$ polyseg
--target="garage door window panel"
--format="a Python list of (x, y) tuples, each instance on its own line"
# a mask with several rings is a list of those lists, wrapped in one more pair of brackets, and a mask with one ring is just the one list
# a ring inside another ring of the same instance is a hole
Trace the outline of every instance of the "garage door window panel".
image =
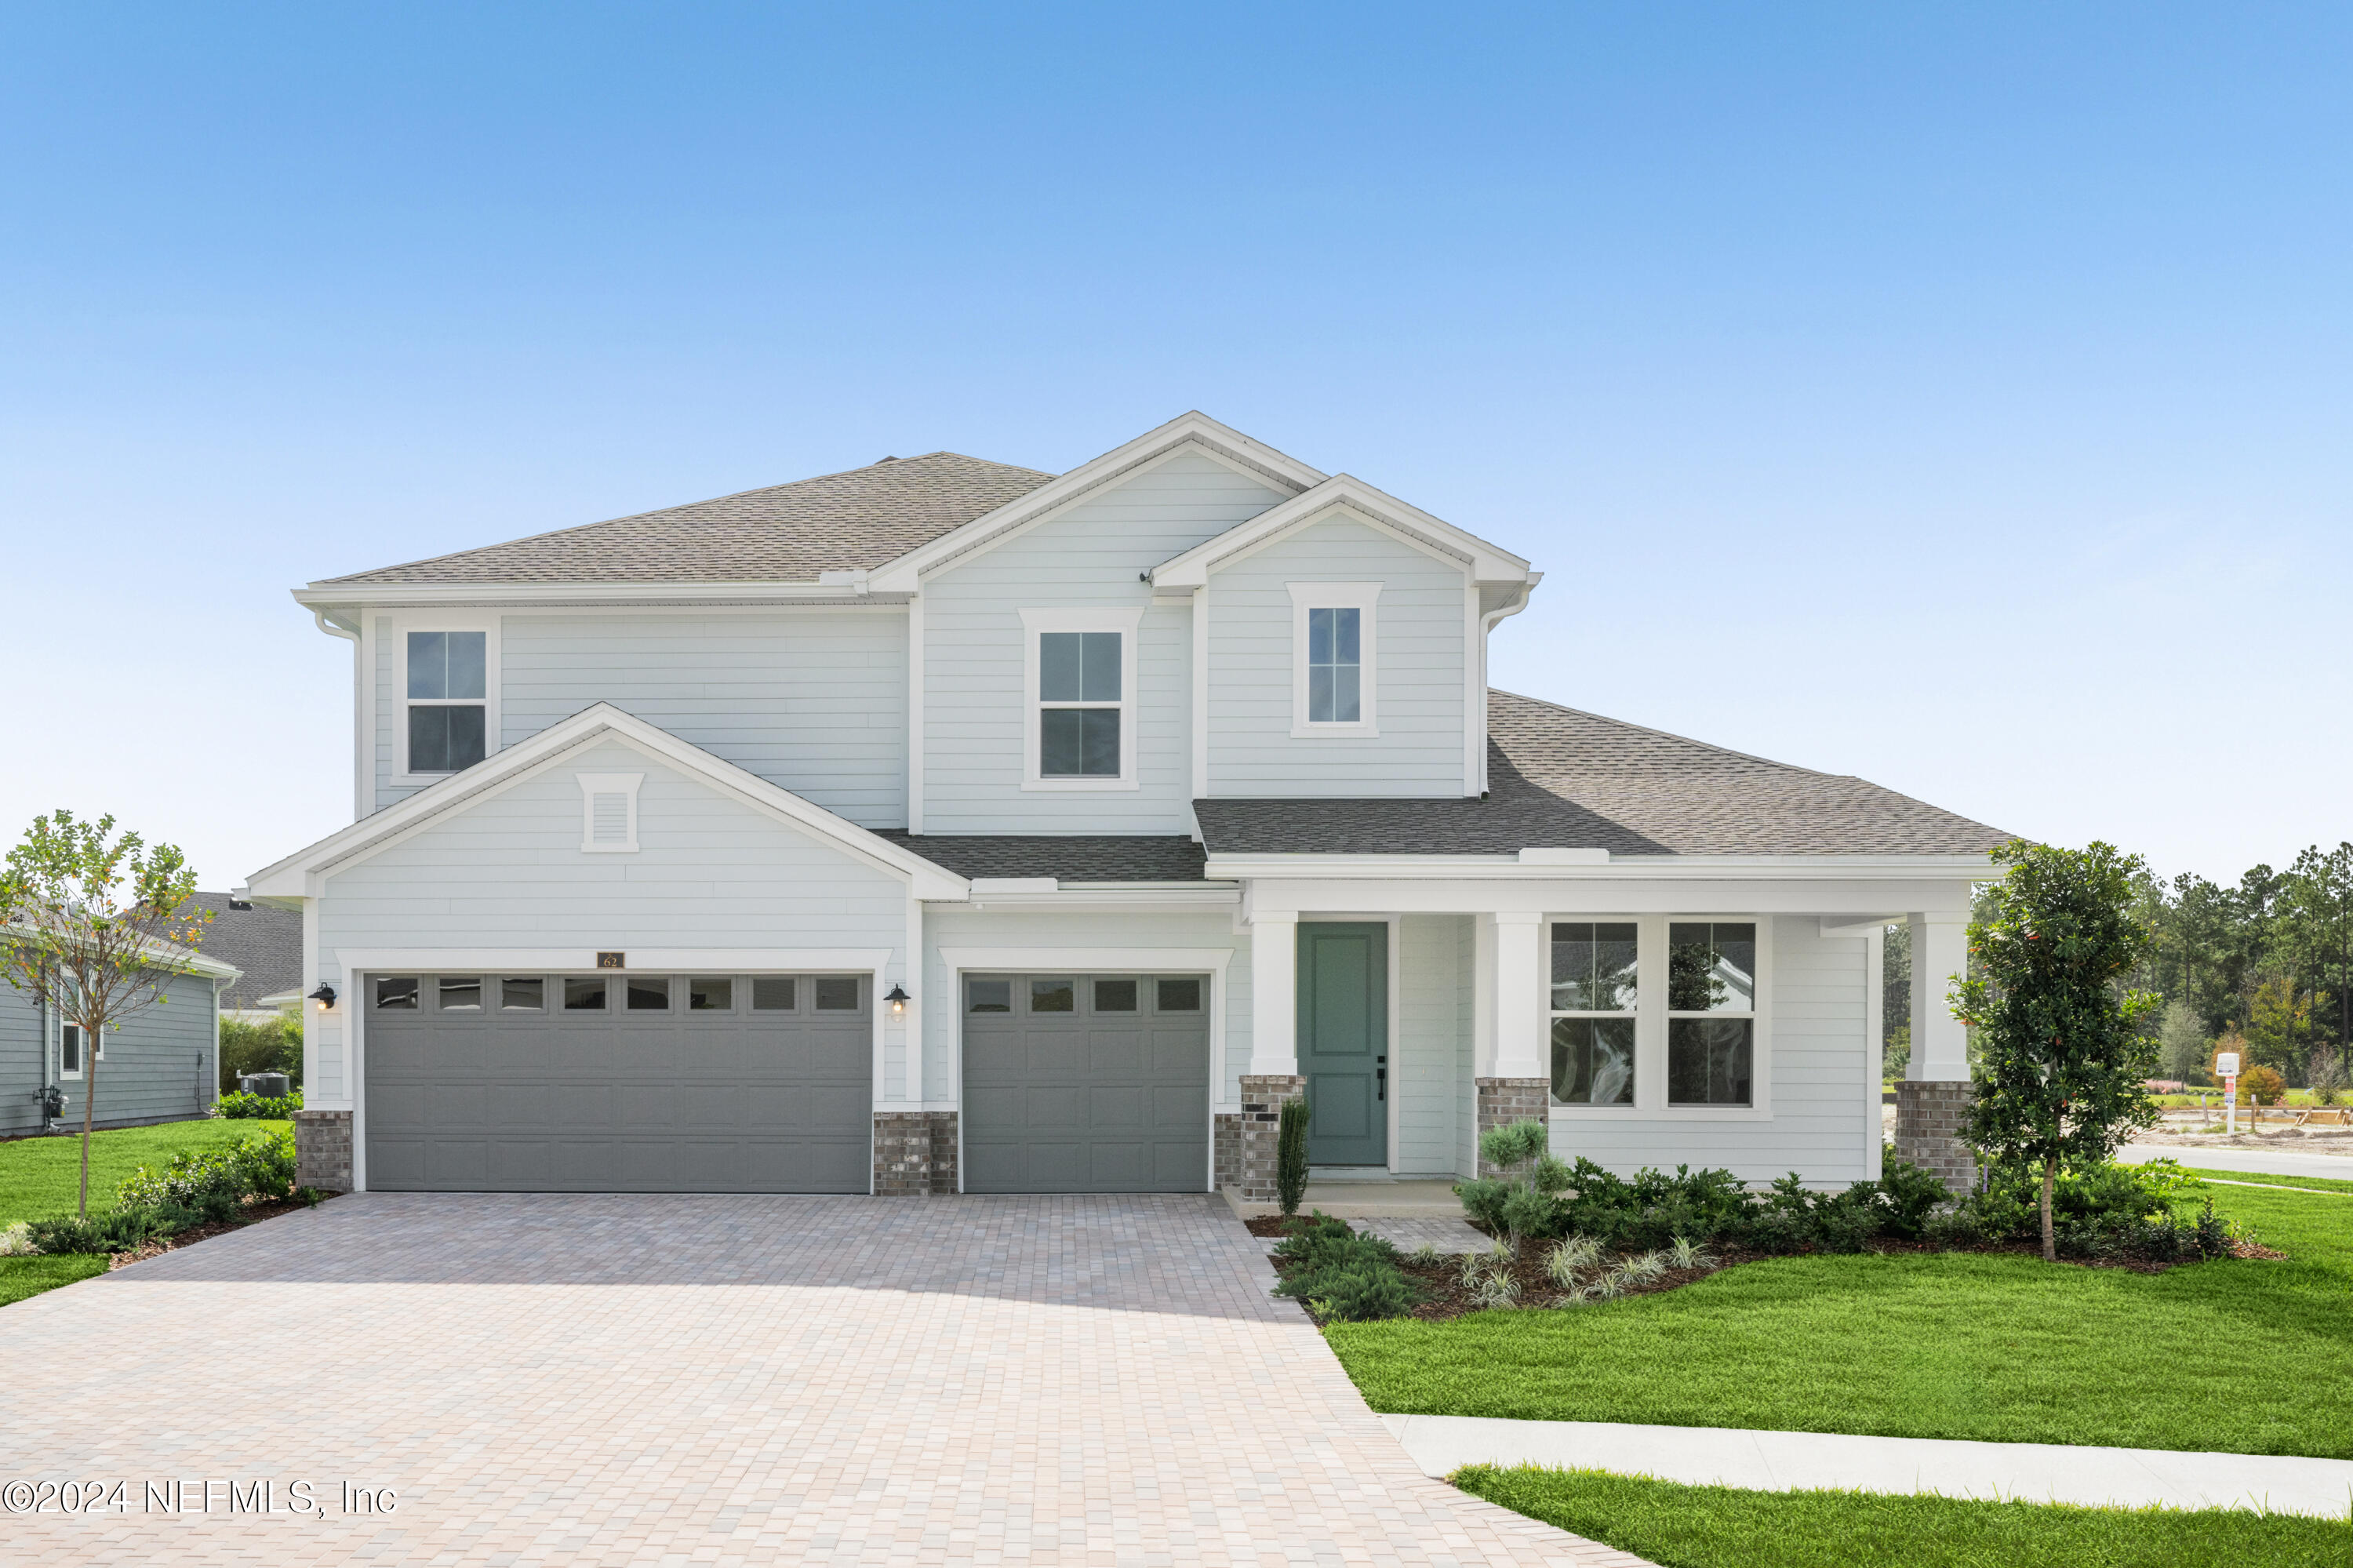
[(440, 977), (438, 985), (438, 1007), (444, 1012), (461, 1012), (478, 1013), (481, 1011), (482, 996), (482, 980), (479, 977)]
[(608, 1007), (608, 984), (603, 978), (594, 979), (568, 979), (564, 981), (564, 1008), (568, 1012), (605, 1012)]
[(544, 1012), (546, 981), (540, 978), (519, 978), (508, 977), (500, 981), (501, 1012)]
[(670, 982), (668, 978), (632, 977), (625, 982), (628, 1010), (631, 1012), (668, 1012), (671, 1006)]

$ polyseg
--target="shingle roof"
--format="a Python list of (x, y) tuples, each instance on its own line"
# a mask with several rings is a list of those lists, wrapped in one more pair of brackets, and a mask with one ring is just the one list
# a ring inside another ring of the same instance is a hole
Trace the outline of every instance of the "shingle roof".
[(1508, 854), (1525, 847), (1605, 848), (1614, 856), (1657, 854), (1931, 854), (1982, 853), (2014, 836), (1855, 778), (1818, 773), (1504, 692), (1489, 694), (1489, 800), (1204, 800), (1194, 805), (1209, 853)]
[(180, 907), (211, 909), (215, 917), (205, 926), (197, 949), (204, 957), (232, 964), (243, 971), (242, 978), (220, 993), (220, 1005), (226, 1009), (257, 1009), (262, 997), (300, 990), (301, 978), (301, 917), (299, 913), (260, 905), (234, 909), (228, 894), (200, 891)]
[(958, 874), (969, 877), (1055, 877), (1066, 883), (1201, 881), (1204, 863), (1203, 846), (1186, 836), (919, 835), (887, 830), (881, 836)]
[(823, 571), (871, 569), (1039, 487), (1055, 475), (942, 451), (906, 459), (889, 458), (861, 468), (325, 580), (318, 586), (497, 582), (814, 582)]

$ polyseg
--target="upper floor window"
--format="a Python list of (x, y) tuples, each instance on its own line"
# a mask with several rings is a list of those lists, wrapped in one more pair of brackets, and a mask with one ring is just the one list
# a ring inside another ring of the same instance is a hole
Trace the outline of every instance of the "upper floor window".
[(1135, 633), (1141, 609), (1022, 610), (1026, 640), (1027, 703), (1025, 789), (1120, 789), (1135, 787), (1134, 715)]
[(412, 630), (406, 633), (406, 773), (442, 774), (458, 772), (482, 760), (488, 748), (489, 635), (483, 630)]
[(1287, 585), (1293, 602), (1293, 736), (1375, 736), (1375, 611), (1382, 585), (1359, 583), (1294, 583)]

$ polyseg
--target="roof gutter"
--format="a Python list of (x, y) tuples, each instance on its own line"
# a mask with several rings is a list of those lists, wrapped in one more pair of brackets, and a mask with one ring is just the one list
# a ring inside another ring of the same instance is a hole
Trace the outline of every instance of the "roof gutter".
[(291, 597), (318, 618), (322, 630), (330, 630), (327, 612), (359, 605), (383, 608), (463, 606), (541, 606), (903, 603), (907, 596), (872, 593), (865, 572), (828, 572), (819, 582), (760, 582), (418, 583), (376, 582), (343, 584), (320, 583), (290, 590)]

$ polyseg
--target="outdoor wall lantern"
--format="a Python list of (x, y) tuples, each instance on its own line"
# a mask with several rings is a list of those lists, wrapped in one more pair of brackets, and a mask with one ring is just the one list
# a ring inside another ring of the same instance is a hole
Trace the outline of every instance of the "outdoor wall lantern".
[(895, 1017), (903, 1016), (908, 1002), (911, 999), (901, 985), (895, 983), (884, 1000), (889, 1003), (891, 1014)]
[(332, 1011), (336, 998), (336, 993), (332, 985), (322, 982), (319, 987), (308, 995), (308, 999), (318, 1001), (322, 1011)]

